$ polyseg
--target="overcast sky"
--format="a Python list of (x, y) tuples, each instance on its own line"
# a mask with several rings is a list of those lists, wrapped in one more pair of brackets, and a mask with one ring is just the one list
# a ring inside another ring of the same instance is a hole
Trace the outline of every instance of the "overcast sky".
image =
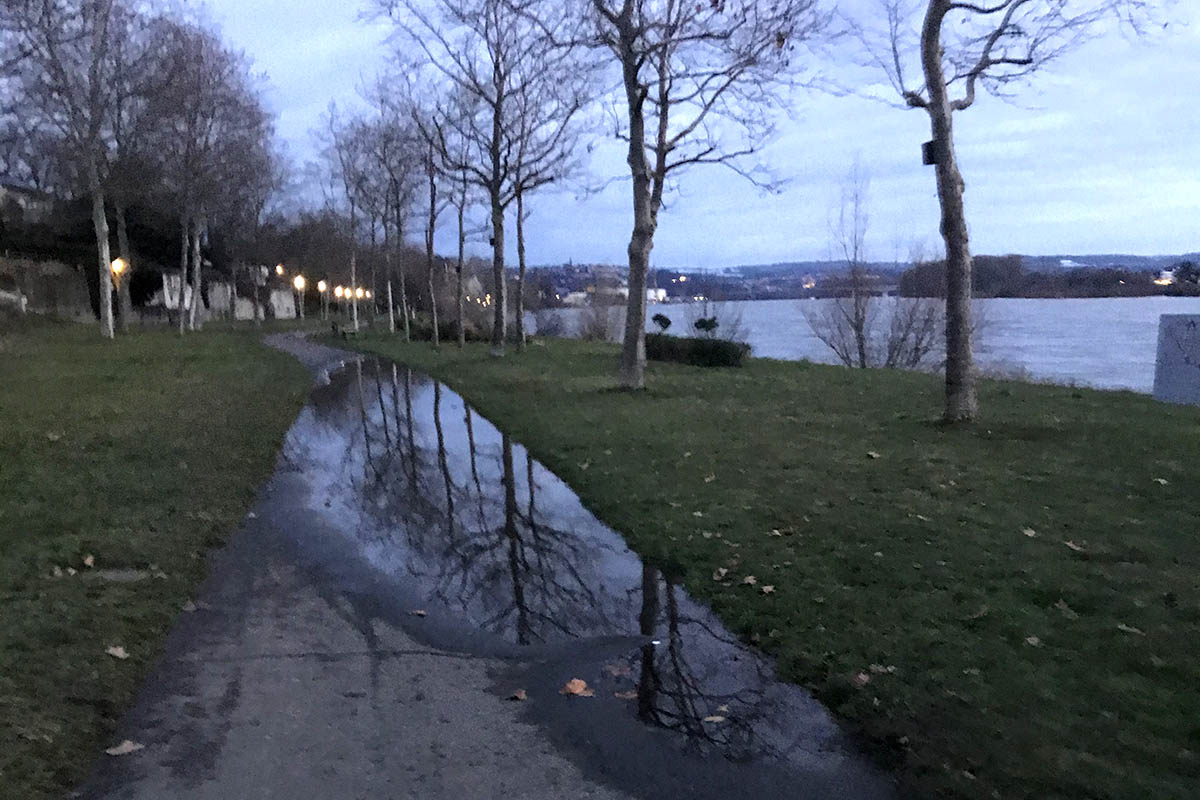
[[(986, 97), (956, 118), (956, 135), (974, 252), (1042, 254), (1093, 253), (1174, 254), (1200, 250), (1200, 2), (1185, 0), (1175, 16), (1187, 23), (1148, 43), (1114, 35), (1091, 43), (1058, 63), (1013, 105)], [(661, 216), (653, 254), (655, 267), (683, 269), (825, 258), (829, 256), (828, 220), (842, 181), (857, 157), (871, 180), (871, 221), (867, 244), (872, 259), (890, 260), (918, 243), (930, 253), (941, 251), (933, 168), (921, 166), (920, 145), (930, 134), (923, 111), (898, 109), (864, 98), (809, 94), (799, 97), (764, 156), (790, 182), (784, 193), (767, 196), (721, 167), (701, 167), (687, 173)], [(268, 101), (278, 114), (278, 130), (297, 164), (316, 158), (312, 134), (330, 101), (354, 106), (359, 85), (385, 65), (387, 26), (358, 21), (361, 4), (316, 0), (210, 0), (208, 10), (230, 42), (247, 53), (268, 79)], [(573, 195), (539, 195), (529, 203), (533, 214), (528, 226), (529, 263), (593, 262), (624, 263), (631, 222), (629, 184), (625, 180), (581, 201)], [(627, 175), (621, 148), (600, 144), (591, 168), (600, 177)], [(453, 250), (453, 231), (439, 237), (440, 250)]]

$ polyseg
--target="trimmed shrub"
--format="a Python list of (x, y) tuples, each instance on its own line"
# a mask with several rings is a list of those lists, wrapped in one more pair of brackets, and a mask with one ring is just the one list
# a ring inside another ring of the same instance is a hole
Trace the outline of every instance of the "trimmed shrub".
[(697, 366), (710, 367), (740, 367), (750, 355), (751, 349), (748, 344), (719, 339), (678, 337), (652, 333), (645, 336), (647, 358), (651, 360), (679, 362)]

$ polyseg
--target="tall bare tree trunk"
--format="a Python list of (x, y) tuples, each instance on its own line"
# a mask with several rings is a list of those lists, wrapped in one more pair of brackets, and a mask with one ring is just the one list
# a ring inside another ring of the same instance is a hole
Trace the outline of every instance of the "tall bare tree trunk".
[(132, 315), (132, 306), (130, 286), (134, 267), (131, 254), (127, 230), (125, 207), (123, 202), (119, 201), (114, 206), (117, 228), (117, 235), (119, 256), (125, 264), (125, 272), (120, 278), (117, 289), (118, 293), (118, 328), (120, 333), (127, 333), (129, 329)]
[(923, 25), (921, 45), (923, 70), (929, 97), (927, 109), (930, 119), (936, 157), (937, 188), (941, 210), (941, 232), (946, 248), (946, 362), (944, 419), (948, 422), (970, 421), (978, 414), (978, 404), (971, 337), (972, 263), (963, 200), (964, 182), (956, 162), (953, 140), (952, 107), (944, 77), (940, 36), (943, 21), (951, 6), (950, 0), (934, 0), (929, 6)]
[(389, 276), (386, 283), (386, 288), (388, 308), (388, 315), (389, 333), (394, 335), (396, 331), (392, 281), (390, 275), (390, 265), (389, 267)]
[(101, 334), (103, 338), (113, 339), (115, 335), (113, 314), (112, 293), (111, 255), (109, 240), (109, 229), (106, 216), (104, 192), (100, 182), (98, 169), (93, 162), (89, 167), (88, 177), (92, 199), (92, 218), (97, 247), (98, 267), (98, 293)]
[(185, 213), (180, 220), (180, 280), (177, 306), (178, 312), (178, 332), (182, 336), (186, 329), (187, 304), (185, 302), (189, 280), (188, 266), (189, 262), (189, 219)]
[(496, 357), (503, 357), (506, 337), (506, 309), (507, 299), (504, 254), (504, 212), (497, 189), (492, 192), (491, 209), (491, 217), (493, 233), (493, 274), (494, 288), (493, 300), (494, 306), (491, 354)]
[(428, 218), (426, 232), (426, 273), (430, 305), (431, 327), (431, 342), (434, 349), (440, 346), (440, 340), (438, 326), (438, 320), (437, 301), (434, 278), (434, 241), (437, 213), (437, 198), (436, 175), (433, 145), (429, 149), (427, 165), (427, 171), (429, 198)]
[(628, 163), (631, 170), (633, 189), (634, 225), (628, 250), (629, 270), (627, 308), (619, 377), (621, 386), (628, 389), (643, 389), (645, 385), (645, 349), (646, 289), (650, 255), (656, 223), (652, 200), (652, 178), (650, 166), (647, 162), (645, 144), (644, 99), (637, 73), (636, 56), (622, 37), (624, 46), (622, 56), (625, 87), (629, 110), (630, 132), (628, 151)]
[(526, 335), (524, 321), (524, 286), (526, 274), (526, 258), (524, 234), (524, 216), (523, 193), (519, 189), (516, 193), (517, 216), (516, 221), (518, 265), (518, 276), (515, 301), (515, 320), (517, 335), (517, 351), (523, 350), (526, 343)]
[(237, 278), (238, 274), (242, 269), (242, 264), (239, 262), (233, 266), (230, 278), (228, 301), (229, 311), (229, 318), (231, 322), (236, 321)]
[(192, 298), (189, 317), (189, 329), (193, 331), (199, 330), (202, 326), (202, 322), (200, 318), (200, 310), (202, 303), (202, 262), (200, 237), (201, 231), (201, 220), (198, 214), (192, 218), (191, 229), (192, 271)]
[(456, 266), (456, 315), (458, 347), (461, 349), (465, 348), (466, 339), (465, 332), (464, 281), (465, 239), (465, 224), (466, 184), (464, 181), (457, 208), (458, 238), (458, 246)]
[(357, 249), (356, 204), (352, 198), (350, 205), (350, 226), (351, 248), (350, 264), (351, 278), (351, 303), (352, 329), (356, 334), (359, 330), (358, 299), (357, 262)]

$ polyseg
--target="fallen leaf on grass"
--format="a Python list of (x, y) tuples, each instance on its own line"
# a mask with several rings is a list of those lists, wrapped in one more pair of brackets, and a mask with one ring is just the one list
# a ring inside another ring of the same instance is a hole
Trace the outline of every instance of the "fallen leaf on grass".
[(722, 567), (716, 569), (713, 573), (712, 577), (714, 581), (721, 581), (725, 579), (728, 574), (729, 570), (726, 568)]
[(129, 655), (123, 646), (108, 646), (105, 651), (107, 654), (115, 658), (122, 660), (128, 659)]
[(882, 457), (878, 452), (872, 451), (868, 451), (867, 454), (868, 458), (873, 459), (878, 459)]
[(59, 566), (55, 565), (52, 570), (52, 577), (56, 578), (60, 578), (64, 575), (62, 568)]
[(1141, 636), (1145, 636), (1145, 632), (1137, 628), (1123, 623), (1117, 624), (1117, 629), (1123, 632)]
[(691, 514), (695, 517), (699, 518), (704, 516), (702, 511), (695, 511)]
[(1041, 639), (1037, 636), (1032, 635), (1025, 638), (1025, 643), (1030, 646), (1037, 647), (1041, 647)]
[(865, 672), (860, 672), (855, 675), (854, 682), (859, 686), (865, 686), (871, 682), (871, 676)]
[(720, 723), (726, 721), (726, 717), (719, 715), (711, 715), (704, 717), (703, 721), (709, 723)]
[(747, 575), (749, 576), (744, 577), (741, 583), (744, 585), (748, 585), (752, 586), (756, 585), (758, 581), (756, 577), (752, 575)]
[(427, 617), (427, 611), (423, 609), (415, 609), (408, 612), (409, 616), (422, 617)]
[(46, 438), (51, 442), (57, 442), (62, 438), (62, 434), (57, 432), (46, 432)]
[(1158, 477), (1153, 479), (1155, 483), (1164, 486), (1168, 485), (1169, 481), (1164, 478)]
[(92, 568), (95, 562), (94, 555), (88, 554), (83, 560), (84, 566), (88, 568)]
[(119, 744), (105, 750), (106, 754), (113, 756), (124, 756), (143, 749), (145, 745), (126, 739)]
[(1027, 527), (1022, 530), (1022, 533), (1027, 537), (1032, 538), (1036, 538), (1037, 534), (1035, 530)]
[(704, 479), (704, 483), (708, 483), (715, 482), (716, 478), (715, 474), (708, 474)]
[(69, 576), (73, 576), (77, 574), (77, 572), (74, 568), (70, 567), (67, 567), (66, 571)]
[(1061, 598), (1056, 602), (1055, 607), (1068, 619), (1074, 620), (1079, 618), (1078, 613), (1071, 609), (1068, 604)]
[(782, 537), (783, 533), (777, 529), (773, 529), (768, 531), (767, 535), (774, 537)]
[(578, 464), (579, 468), (584, 471), (586, 471), (590, 466), (590, 462), (583, 462)]
[(765, 585), (761, 588), (761, 592), (765, 595), (766, 594), (771, 594), (775, 593), (775, 587), (772, 585)]
[(1085, 552), (1084, 547), (1072, 541), (1068, 540), (1063, 542), (1065, 546), (1066, 546), (1073, 551), (1081, 553)]
[(868, 670), (874, 674), (894, 674), (898, 669), (893, 665), (885, 665), (874, 663), (869, 665)]
[(522, 702), (527, 700), (527, 692), (524, 688), (516, 690), (506, 698), (511, 701), (515, 701)]
[(188, 613), (192, 613), (196, 611), (197, 607), (195, 603), (189, 600), (185, 602), (181, 608), (183, 612)]
[(560, 691), (560, 694), (572, 696), (587, 697), (594, 697), (594, 692), (583, 679), (573, 678), (566, 683)]

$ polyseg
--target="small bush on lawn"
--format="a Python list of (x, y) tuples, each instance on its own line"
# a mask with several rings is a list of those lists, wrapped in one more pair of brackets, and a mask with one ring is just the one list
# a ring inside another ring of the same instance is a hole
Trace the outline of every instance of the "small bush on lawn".
[(677, 337), (664, 334), (646, 334), (646, 356), (651, 360), (680, 362), (697, 366), (714, 367), (741, 367), (752, 350), (748, 344), (718, 339)]

